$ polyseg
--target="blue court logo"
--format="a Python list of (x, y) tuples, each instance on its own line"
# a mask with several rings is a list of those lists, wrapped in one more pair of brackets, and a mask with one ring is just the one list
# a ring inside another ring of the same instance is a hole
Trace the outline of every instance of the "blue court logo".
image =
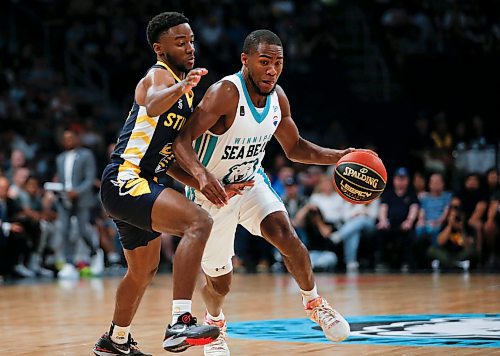
[[(500, 348), (500, 314), (444, 314), (422, 315), (407, 315), (358, 316), (347, 318), (351, 327), (351, 336), (342, 344), (366, 344), (400, 346), (425, 346), (491, 348)], [(294, 342), (329, 343), (319, 326), (307, 319), (280, 319), (278, 320), (254, 321), (234, 323), (230, 323), (228, 329), (230, 337), (237, 338)]]

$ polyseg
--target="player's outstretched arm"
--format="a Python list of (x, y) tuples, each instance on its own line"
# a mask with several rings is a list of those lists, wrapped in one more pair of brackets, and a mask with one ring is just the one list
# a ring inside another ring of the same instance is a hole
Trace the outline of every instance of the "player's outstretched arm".
[(197, 179), (199, 184), (199, 190), (213, 203), (219, 205), (226, 204), (228, 197), (221, 184), (201, 163), (196, 154), (191, 143), (215, 125), (219, 119), (227, 114), (228, 108), (232, 106), (231, 103), (235, 100), (234, 97), (235, 88), (229, 82), (218, 82), (209, 88), (202, 100), (188, 120), (176, 139), (173, 146), (174, 153), (177, 161), (183, 169)]
[(154, 69), (149, 72), (144, 79), (140, 81), (136, 89), (135, 99), (138, 104), (146, 107), (147, 116), (153, 117), (158, 116), (165, 112), (172, 107), (181, 96), (188, 92), (197, 85), (201, 78), (209, 72), (203, 68), (198, 68), (190, 71), (187, 75), (185, 79), (176, 84), (173, 77), (168, 71), (161, 69)]
[[(343, 156), (358, 149), (350, 148), (344, 150), (340, 150), (322, 147), (304, 139), (300, 135), (297, 127), (291, 116), (290, 104), (286, 95), (281, 87), (277, 85), (276, 90), (278, 95), (282, 117), (281, 121), (275, 132), (275, 136), (282, 147), (288, 159), (295, 162), (310, 164), (328, 165), (335, 164)], [(371, 153), (375, 154), (374, 152), (370, 151)]]

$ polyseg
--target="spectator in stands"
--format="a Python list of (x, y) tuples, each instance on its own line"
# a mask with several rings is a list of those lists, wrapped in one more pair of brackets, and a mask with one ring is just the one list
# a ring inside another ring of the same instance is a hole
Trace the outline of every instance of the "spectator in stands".
[(357, 257), (358, 250), (362, 234), (370, 234), (375, 231), (376, 222), (379, 212), (380, 201), (376, 200), (369, 204), (351, 204), (344, 201), (343, 214), (344, 223), (337, 230), (332, 232), (329, 237), (334, 244), (343, 243), (344, 258), (347, 272), (357, 272), (359, 268), (359, 263)]
[(500, 267), (500, 242), (500, 194), (500, 190), (498, 190), (492, 196), (488, 206), (487, 217), (484, 227), (485, 247), (486, 247), (485, 252), (486, 267), (491, 268), (496, 268)]
[(307, 238), (305, 244), (309, 252), (312, 266), (314, 270), (330, 271), (334, 269), (337, 264), (338, 259), (336, 254), (333, 251), (334, 245), (329, 238), (332, 232), (336, 227), (326, 222), (320, 209), (316, 206), (312, 204), (307, 204), (299, 210), (296, 215), (295, 220), (298, 221), (303, 228)]
[(21, 192), (27, 180), (30, 175), (30, 170), (25, 167), (18, 167), (13, 170), (10, 188), (9, 189), (9, 197), (17, 201)]
[(480, 261), (482, 256), (481, 256), (483, 245), (483, 221), (486, 214), (488, 199), (485, 193), (481, 188), (480, 183), (480, 176), (477, 174), (470, 174), (465, 178), (463, 187), (456, 197), (460, 205), (464, 215), (466, 227), (471, 231), (478, 254)]
[[(408, 169), (401, 167), (394, 172), (392, 189), (386, 189), (381, 198), (377, 227), (378, 231), (377, 236), (376, 264), (384, 264), (387, 260), (393, 268), (396, 264), (403, 270), (408, 270), (411, 260), (411, 249), (414, 237), (414, 227), (418, 216), (419, 206), (419, 202), (415, 193), (410, 186), (410, 179)], [(386, 253), (390, 250), (396, 253), (390, 254)], [(390, 257), (396, 256), (396, 259)]]
[(119, 246), (118, 239), (118, 231), (116, 226), (112, 219), (108, 217), (106, 213), (101, 209), (100, 209), (95, 219), (97, 229), (99, 237), (99, 243), (106, 255), (106, 260), (109, 265), (115, 265), (121, 263), (122, 257), (117, 251), (117, 246)]
[(53, 272), (43, 267), (43, 253), (47, 245), (47, 241), (54, 232), (54, 225), (48, 221), (54, 216), (49, 216), (52, 212), (51, 208), (44, 205), (41, 188), (38, 179), (34, 176), (30, 176), (26, 181), (24, 188), (19, 195), (20, 206), (22, 210), (21, 213), (27, 225), (31, 226), (31, 234), (32, 238), (36, 235), (36, 243), (32, 246), (29, 266), (30, 270), (44, 277), (53, 277)]
[(500, 177), (496, 168), (491, 168), (485, 173), (486, 179), (486, 194), (488, 198), (488, 199), (492, 199), (500, 190)]
[(426, 180), (424, 174), (418, 171), (414, 173), (412, 181), (412, 187), (414, 192), (417, 196), (420, 200), (423, 196), (427, 194), (426, 187)]
[(306, 237), (302, 229), (303, 225), (303, 217), (297, 215), (298, 211), (304, 207), (308, 202), (306, 197), (302, 193), (297, 181), (296, 177), (291, 177), (284, 180), (285, 193), (282, 199), (291, 221), (300, 239), (305, 243)]
[(322, 174), (314, 192), (311, 196), (309, 202), (312, 205), (318, 207), (323, 217), (325, 222), (338, 229), (343, 222), (344, 215), (343, 211), (346, 203), (336, 192), (333, 186), (333, 182), (330, 176), (326, 174)]
[(430, 242), (435, 243), (438, 234), (447, 215), (448, 209), (452, 196), (450, 192), (445, 191), (445, 184), (443, 175), (439, 173), (433, 173), (429, 179), (429, 193), (424, 196), (420, 199), (421, 206), (416, 227), (416, 232), (417, 240), (425, 240), (430, 237)]
[(425, 164), (427, 170), (445, 172), (446, 168), (450, 166), (452, 159), (451, 152), (453, 148), (453, 137), (448, 127), (445, 112), (439, 112), (434, 119), (434, 128), (430, 135), (433, 145), (428, 157), (426, 157)]
[(65, 253), (66, 263), (61, 271), (59, 271), (59, 276), (62, 278), (75, 276), (74, 257), (74, 250), (75, 246), (70, 241), (71, 221), (71, 217), (75, 216), (78, 222), (78, 229), (79, 235), (90, 250), (91, 260), (91, 269), (95, 274), (102, 272), (103, 258), (102, 250), (98, 249), (94, 244), (91, 233), (89, 230), (90, 218), (90, 209), (96, 202), (96, 198), (93, 191), (93, 186), (96, 174), (96, 164), (92, 153), (89, 149), (81, 147), (79, 142), (79, 138), (76, 132), (69, 130), (65, 130), (63, 138), (63, 145), (65, 150), (57, 158), (57, 176), (59, 181), (63, 186), (63, 191), (60, 195), (60, 199), (58, 207), (58, 218), (65, 247)]
[(279, 169), (277, 177), (272, 183), (272, 187), (279, 196), (281, 197), (283, 196), (285, 192), (284, 183), (285, 180), (293, 177), (295, 173), (294, 169), (292, 167), (288, 166), (284, 166)]
[(8, 197), (8, 192), (10, 184), (7, 178), (0, 176), (0, 268), (0, 275), (12, 274), (19, 277), (28, 278), (35, 277), (35, 273), (27, 268), (25, 264), (29, 257), (29, 238), (26, 234), (24, 226), (15, 220), (21, 210), (16, 201)]
[(415, 128), (410, 132), (409, 142), (410, 154), (415, 166), (419, 169), (423, 169), (425, 160), (429, 153), (429, 151), (433, 144), (431, 137), (430, 139), (429, 124), (429, 120), (427, 114), (424, 112), (420, 112), (414, 124)]
[[(306, 228), (312, 228), (314, 224), (311, 220), (307, 220), (311, 205), (308, 206), (308, 198), (303, 195), (302, 188), (295, 177), (291, 177), (284, 180), (285, 193), (282, 200), (286, 208), (293, 226), (300, 239), (307, 247), (312, 248), (309, 244), (309, 239), (306, 232)], [(329, 269), (333, 269), (336, 263), (336, 256), (332, 259), (331, 253), (322, 254), (320, 251), (316, 250), (310, 255), (313, 262), (313, 268)], [(283, 271), (284, 267), (281, 254), (279, 254), (276, 249), (274, 255), (277, 262), (273, 265), (273, 271)], [(314, 230), (313, 235), (318, 233), (318, 227), (314, 226), (315, 232)], [(316, 234), (312, 239), (318, 237)], [(322, 236), (321, 240), (325, 240)]]
[(10, 156), (9, 165), (6, 171), (6, 176), (9, 180), (12, 183), (15, 171), (20, 168), (26, 166), (26, 159), (24, 154), (22, 150), (18, 149), (12, 149)]
[(329, 270), (333, 269), (337, 263), (337, 257), (333, 250), (335, 247), (333, 243), (329, 238), (331, 234), (339, 228), (343, 220), (343, 209), (347, 203), (334, 191), (332, 180), (327, 174), (322, 174), (319, 179), (319, 183), (310, 198), (308, 204), (304, 205), (296, 214), (293, 220), (294, 224), (303, 227), (307, 241), (306, 246), (310, 252), (313, 268)]
[(429, 247), (427, 254), (432, 260), (432, 269), (437, 270), (441, 265), (446, 268), (461, 267), (464, 271), (468, 271), (471, 261), (474, 257), (474, 241), (471, 230), (467, 228), (465, 214), (458, 199), (454, 198), (451, 203), (440, 231), (437, 237), (437, 243)]
[(312, 165), (314, 166), (308, 166), (305, 173), (299, 174), (301, 183), (303, 188), (303, 192), (305, 196), (309, 197), (315, 192), (320, 183), (325, 172), (321, 167)]
[(472, 120), (472, 130), (470, 138), (469, 147), (475, 149), (479, 149), (483, 148), (487, 145), (488, 141), (485, 133), (484, 122), (481, 116), (475, 115)]

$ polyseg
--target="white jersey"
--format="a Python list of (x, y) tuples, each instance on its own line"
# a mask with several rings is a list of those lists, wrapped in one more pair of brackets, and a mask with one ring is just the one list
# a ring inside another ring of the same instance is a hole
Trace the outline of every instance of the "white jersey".
[[(267, 97), (265, 107), (260, 109), (255, 107), (251, 100), (241, 72), (225, 77), (220, 81), (228, 80), (235, 85), (239, 94), (239, 100), (233, 124), (224, 134), (217, 135), (208, 131), (194, 142), (194, 149), (200, 161), (207, 169), (211, 173), (224, 184), (248, 181), (252, 179), (257, 172), (263, 174), (261, 164), (265, 154), (265, 147), (272, 138), (277, 127), (281, 120), (281, 112), (277, 93), (275, 91)], [(201, 198), (200, 193), (189, 187), (187, 194), (190, 199)]]

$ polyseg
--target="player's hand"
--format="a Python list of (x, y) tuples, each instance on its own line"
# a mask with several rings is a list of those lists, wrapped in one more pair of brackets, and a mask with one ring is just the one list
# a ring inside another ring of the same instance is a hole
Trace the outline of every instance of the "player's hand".
[(226, 205), (228, 200), (228, 196), (225, 191), (222, 185), (214, 175), (207, 171), (198, 178), (200, 190), (209, 201), (219, 207)]
[(208, 70), (204, 68), (197, 68), (190, 71), (182, 82), (184, 86), (184, 91), (185, 93), (189, 92), (192, 88), (196, 87), (200, 80), (202, 76), (206, 75), (208, 72)]
[(250, 187), (254, 185), (254, 181), (253, 180), (245, 182), (228, 184), (224, 186), (225, 191), (229, 199), (235, 196), (236, 195), (241, 195), (243, 190), (247, 187)]
[(378, 154), (374, 151), (367, 149), (359, 149), (350, 147), (344, 150), (341, 150), (339, 151), (340, 157), (339, 159), (345, 155), (352, 152), (365, 152), (374, 155), (378, 157)]

